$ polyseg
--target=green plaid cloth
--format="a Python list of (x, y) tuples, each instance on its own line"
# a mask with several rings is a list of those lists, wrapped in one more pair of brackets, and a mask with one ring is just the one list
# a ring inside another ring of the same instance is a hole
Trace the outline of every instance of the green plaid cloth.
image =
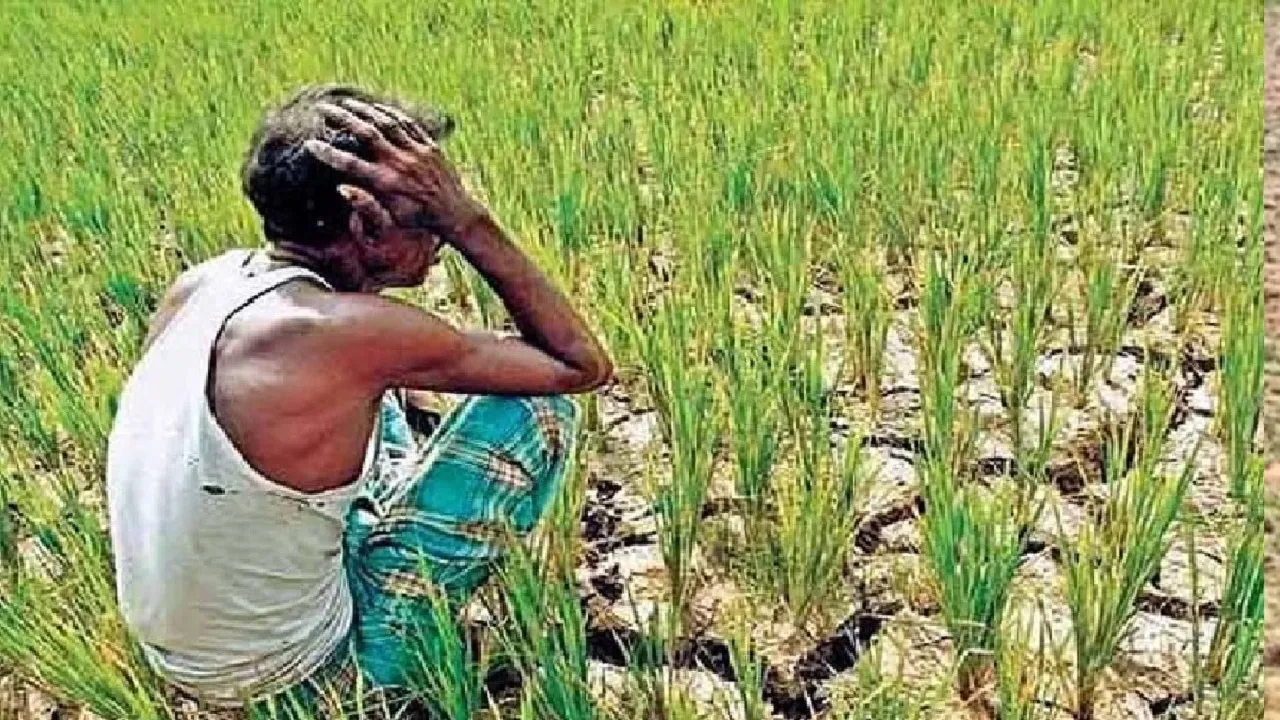
[(472, 396), (447, 415), (433, 436), (419, 450), (399, 402), (388, 393), (382, 408), (383, 470), (353, 504), (348, 519), (345, 562), (356, 609), (351, 635), (338, 653), (301, 686), (256, 704), (249, 713), (254, 718), (334, 717), (396, 717), (412, 683), (414, 639), (432, 631), (432, 595), (441, 593), (454, 605), (465, 601), (487, 578), (503, 555), (502, 540), (509, 529), (525, 535), (534, 527), (560, 488), (578, 430), (577, 405), (565, 396), (517, 397)]

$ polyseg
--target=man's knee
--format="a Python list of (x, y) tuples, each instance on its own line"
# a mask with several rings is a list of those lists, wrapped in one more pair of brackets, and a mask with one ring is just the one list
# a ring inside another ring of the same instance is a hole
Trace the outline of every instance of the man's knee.
[(531, 406), (534, 419), (546, 444), (547, 451), (554, 463), (559, 464), (564, 462), (574, 450), (577, 438), (580, 415), (580, 411), (576, 403), (567, 396), (560, 395), (531, 397), (527, 399)]
[[(512, 497), (515, 504), (507, 512), (517, 531), (528, 531), (537, 523), (559, 492), (576, 444), (580, 412), (573, 400), (566, 396), (545, 396), (511, 397), (486, 396), (475, 400), (472, 417), (479, 425), (491, 421), (493, 425), (478, 432), (499, 432), (505, 436), (496, 443), (504, 449), (500, 463), (516, 463), (527, 484), (524, 491)], [(493, 472), (496, 477), (503, 473)]]
[(474, 399), (473, 416), (482, 423), (489, 422), (511, 437), (531, 437), (537, 439), (537, 444), (544, 449), (548, 468), (562, 464), (574, 450), (580, 419), (580, 411), (577, 405), (569, 396), (561, 395), (512, 397), (502, 396), (481, 396)]

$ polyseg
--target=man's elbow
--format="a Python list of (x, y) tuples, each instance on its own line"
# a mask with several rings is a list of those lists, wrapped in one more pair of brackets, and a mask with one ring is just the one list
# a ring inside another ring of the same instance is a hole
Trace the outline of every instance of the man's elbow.
[(590, 392), (610, 383), (613, 379), (614, 369), (611, 361), (607, 356), (601, 355), (591, 362), (574, 371), (568, 379), (568, 387), (563, 391), (567, 394), (577, 394)]
[(611, 360), (606, 356), (602, 354), (597, 363), (592, 378), (591, 389), (595, 389), (611, 383), (614, 377), (614, 368)]

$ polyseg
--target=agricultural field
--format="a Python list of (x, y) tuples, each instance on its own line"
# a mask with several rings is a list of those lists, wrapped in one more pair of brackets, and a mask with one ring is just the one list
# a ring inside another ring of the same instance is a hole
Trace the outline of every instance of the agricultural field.
[[(905, 720), (941, 717), (1062, 720), (1262, 717), (1264, 510), (1263, 374), (1263, 7), (1233, 0), (982, 2), (539, 0), (439, 4), (360, 0), (231, 4), (65, 1), (0, 7), (0, 451), (0, 718), (205, 718), (149, 672), (117, 614), (103, 504), (105, 444), (117, 399), (159, 297), (178, 271), (229, 248), (264, 242), (239, 185), (239, 164), (261, 113), (303, 82), (349, 81), (440, 106), (459, 120), (445, 150), (507, 229), (572, 296), (605, 339), (619, 371), (612, 386), (578, 398), (587, 418), (569, 485), (535, 539), (457, 618), (459, 631), (423, 650), (422, 703), (440, 718)], [(505, 327), (502, 306), (474, 272), (452, 254), (425, 287), (395, 294), (463, 324)]]

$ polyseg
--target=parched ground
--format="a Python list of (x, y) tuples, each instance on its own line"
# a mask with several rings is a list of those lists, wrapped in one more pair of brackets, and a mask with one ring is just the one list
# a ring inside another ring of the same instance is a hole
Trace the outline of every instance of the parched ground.
[[(852, 690), (858, 669), (869, 665), (922, 691), (945, 679), (954, 657), (921, 549), (919, 483), (915, 458), (921, 408), (909, 288), (893, 282), (901, 291), (886, 350), (881, 417), (869, 430), (863, 450), (874, 474), (862, 519), (851, 538), (850, 572), (829, 617), (800, 626), (776, 611), (777, 603), (727, 570), (728, 561), (745, 542), (744, 515), (735, 501), (731, 473), (714, 472), (704, 519), (690, 623), (673, 677), (702, 708), (733, 701), (735, 673), (729, 662), (730, 620), (744, 621), (765, 667), (765, 694), (775, 718), (798, 720), (839, 704)], [(1051, 645), (1069, 637), (1070, 616), (1063, 597), (1063, 566), (1053, 546), (1058, 532), (1073, 536), (1099, 499), (1100, 430), (1103, 416), (1128, 417), (1134, 410), (1143, 366), (1182, 352), (1188, 357), (1175, 379), (1177, 410), (1163, 461), (1177, 465), (1189, 459), (1197, 438), (1208, 435), (1217, 411), (1215, 322), (1205, 322), (1202, 335), (1180, 348), (1169, 331), (1171, 311), (1158, 277), (1143, 293), (1128, 334), (1108, 376), (1094, 383), (1085, 406), (1068, 411), (1044, 494), (1051, 509), (1037, 525), (1016, 579), (1009, 621), (1030, 632), (1049, 633)], [(584, 606), (592, 677), (605, 700), (623, 685), (625, 656), (644, 631), (639, 621), (664, 605), (668, 580), (659, 547), (653, 503), (646, 498), (646, 467), (660, 474), (669, 464), (653, 402), (636, 376), (625, 376), (599, 394), (599, 430), (587, 456), (586, 499), (581, 518), (582, 550), (576, 576)], [(1190, 503), (1208, 522), (1193, 557), (1201, 579), (1198, 593), (1190, 582), (1190, 548), (1179, 538), (1139, 598), (1139, 610), (1108, 684), (1098, 720), (1190, 718), (1193, 671), (1188, 661), (1197, 636), (1203, 648), (1211, 635), (1225, 576), (1225, 532), (1233, 517), (1223, 478), (1221, 445), (1211, 438), (1196, 459)], [(963, 398), (979, 413), (981, 427), (991, 427), (1003, 413), (991, 366), (975, 345), (964, 349)], [(34, 689), (17, 689), (0, 678), (0, 720), (93, 720), (77, 708), (60, 708)], [(1013, 457), (1000, 431), (981, 434), (975, 472), (989, 485), (1004, 483)], [(1038, 393), (1058, 385), (1080, 359), (1067, 347), (1051, 347), (1037, 364)], [(837, 377), (832, 377), (841, 417), (831, 427), (837, 437), (847, 437), (851, 421), (868, 415), (864, 402)], [(815, 286), (809, 322), (840, 325), (840, 306)], [(1065, 720), (1063, 688), (1048, 684), (1040, 689), (1051, 720)], [(1066, 676), (1067, 648), (1051, 652), (1055, 678)], [(1268, 659), (1280, 659), (1280, 645), (1270, 644)]]

